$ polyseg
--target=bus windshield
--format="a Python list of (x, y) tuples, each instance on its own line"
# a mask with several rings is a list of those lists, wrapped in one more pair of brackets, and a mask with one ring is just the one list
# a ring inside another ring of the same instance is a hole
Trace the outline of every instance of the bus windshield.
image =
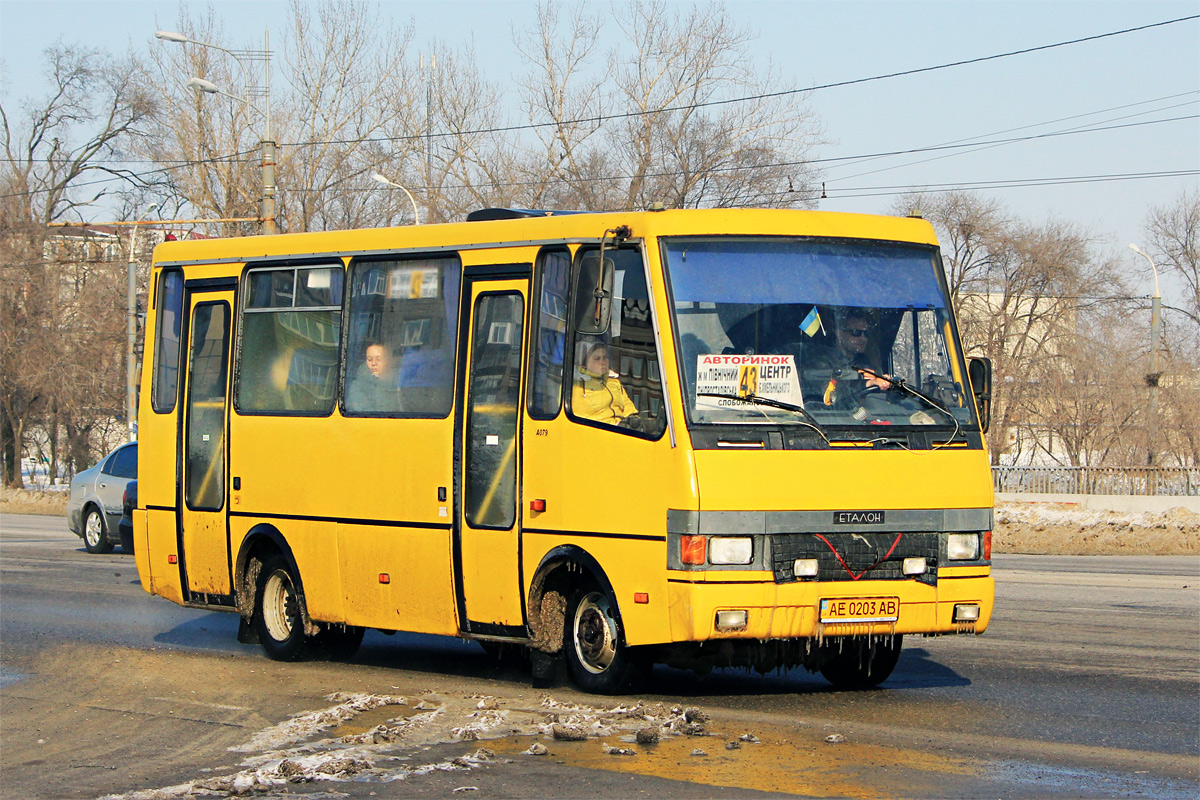
[(707, 238), (672, 237), (661, 240), (668, 274), (690, 423), (816, 424), (824, 430), (844, 428), (882, 431), (870, 426), (942, 426), (960, 430), (975, 424), (960, 355), (954, 342), (945, 294), (938, 276), (940, 260), (934, 247), (873, 241), (735, 237)]

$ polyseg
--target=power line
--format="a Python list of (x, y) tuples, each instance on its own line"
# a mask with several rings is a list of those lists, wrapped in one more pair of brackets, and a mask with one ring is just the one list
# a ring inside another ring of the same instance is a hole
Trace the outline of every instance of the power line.
[[(434, 137), (441, 137), (538, 129), (552, 126), (625, 119), (653, 114), (746, 102), (853, 85), (969, 65), (1108, 38), (1198, 19), (1198, 14), (1126, 29), (1044, 45), (937, 65), (824, 84), (804, 89), (796, 89), (664, 108), (652, 111), (627, 112), (558, 122), (540, 123), (443, 133), (432, 133), (395, 137), (370, 137), (355, 139), (283, 143), (279, 146), (296, 147), (331, 144), (355, 144), (367, 142), (403, 141)], [(955, 143), (862, 155), (824, 158), (744, 167), (730, 167), (719, 171), (792, 166), (853, 161), (971, 147), (1005, 144), (1071, 134), (1093, 132), (1198, 118), (1192, 115), (1180, 117), (1096, 128), (1087, 128), (983, 142)], [(183, 161), (154, 170), (130, 174), (137, 178), (208, 163), (234, 162), (240, 157), (254, 151), (243, 151), (229, 155), (190, 161)], [(629, 179), (630, 175), (575, 179), (581, 182)], [(78, 188), (110, 182), (112, 177), (100, 180), (75, 183), (70, 188)], [(515, 187), (533, 185), (540, 182), (493, 183), (497, 187)], [(669, 177), (680, 174), (676, 172), (659, 172), (645, 177)], [(311, 192), (317, 190), (299, 187), (293, 191)], [(19, 196), (24, 193), (12, 193), (0, 197)], [(30, 193), (41, 193), (49, 190), (34, 189)], [(142, 163), (138, 162), (111, 162), (116, 163)], [(250, 159), (238, 163), (251, 163)], [(463, 186), (442, 188), (468, 188)]]
[[(1061, 136), (1100, 132), (1195, 119), (1200, 115), (1186, 115), (1178, 117), (1090, 128), (1084, 128), (988, 141), (972, 141), (857, 155), (719, 168), (714, 168), (712, 172), (734, 172), (752, 169), (764, 169), (868, 160), (886, 157), (952, 150), (971, 147), (994, 146)], [(518, 188), (548, 183), (592, 183), (633, 179), (632, 174), (607, 176), (567, 178), (552, 178), (542, 181), (497, 182), (488, 185), (494, 188)], [(248, 153), (237, 153), (232, 155), (192, 161), (135, 174), (138, 178), (207, 163), (227, 163), (229, 159)], [(680, 176), (681, 171), (660, 171), (646, 174), (644, 178), (667, 178)], [(107, 183), (115, 179), (110, 178), (74, 183), (71, 188), (79, 188)], [(472, 189), (472, 185), (460, 184), (437, 187), (442, 190)], [(324, 190), (311, 187), (293, 187), (288, 191), (312, 193)], [(429, 190), (428, 186), (413, 186), (414, 191)], [(838, 193), (840, 197), (879, 196), (875, 195), (847, 195)], [(346, 190), (356, 192), (375, 191), (368, 188)], [(50, 191), (46, 189), (34, 189), (30, 194)], [(23, 193), (11, 193), (0, 197), (16, 197)], [(959, 188), (976, 184), (956, 184)], [(1168, 177), (1167, 172), (1153, 177)], [(866, 191), (861, 188), (848, 191)], [(781, 196), (790, 192), (777, 192)], [(252, 163), (248, 160), (239, 163)]]
[(405, 136), (281, 143), (281, 146), (296, 147), (339, 144), (356, 144), (366, 142), (392, 142), (519, 131), (588, 123), (597, 124), (613, 120), (627, 119), (645, 116), (782, 97), (891, 79), (975, 64), (1094, 41), (1184, 22), (1200, 19), (1200, 14), (1196, 14), (1135, 27), (1075, 39), (936, 65), (873, 76), (821, 84), (803, 89), (792, 89), (733, 98), (667, 107), (646, 111), (634, 111), (608, 115), (599, 115), (568, 120), (438, 133), (429, 132)]
[[(1174, 95), (1071, 116), (1054, 120), (1016, 127), (990, 134), (985, 134), (945, 143), (943, 145), (956, 145), (972, 148), (958, 153), (951, 153), (931, 158), (899, 164), (841, 177), (837, 180), (847, 180), (866, 175), (893, 170), (1001, 146), (1012, 142), (1010, 140), (992, 141), (978, 141), (986, 136), (996, 136), (1021, 130), (1025, 130), (1129, 108), (1200, 94), (1199, 90)], [(1097, 121), (1094, 125), (1156, 113), (1195, 104), (1200, 101), (1194, 99), (1181, 103), (1126, 115), (1113, 119)], [(1056, 135), (1064, 135), (1075, 132), (1087, 132), (1095, 129), (1081, 125), (1062, 131), (1051, 132)], [(863, 158), (864, 161), (887, 157), (887, 156)], [(1147, 124), (1154, 124), (1158, 120), (1152, 120)]]
[(895, 185), (872, 187), (853, 187), (842, 190), (827, 190), (831, 199), (848, 199), (866, 197), (897, 196), (913, 193), (942, 193), (952, 191), (1013, 188), (1021, 188), (1103, 182), (1114, 182), (1200, 175), (1200, 168), (1168, 171), (1064, 176), (1048, 178), (1031, 178), (918, 185)]
[[(902, 150), (797, 161), (777, 162), (747, 166), (716, 167), (709, 171), (714, 173), (785, 167), (871, 159), (891, 156), (950, 150), (969, 147), (977, 147), (984, 144), (1004, 144), (1078, 134), (1099, 132), (1200, 118), (1199, 114), (1166, 119), (1144, 121), (1117, 125), (1041, 134), (982, 142), (940, 145)], [(609, 181), (630, 180), (638, 176), (649, 179), (676, 177), (684, 173), (680, 171), (657, 171), (640, 176), (623, 175), (565, 178), (552, 178), (545, 180), (488, 183), (491, 188), (516, 188), (539, 185), (549, 182), (595, 183)], [(472, 189), (473, 185), (459, 184), (435, 187), (443, 190)], [(322, 190), (312, 187), (296, 187), (291, 190), (311, 193)], [(412, 186), (413, 190), (426, 191), (434, 187)], [(372, 191), (368, 187), (349, 191)]]

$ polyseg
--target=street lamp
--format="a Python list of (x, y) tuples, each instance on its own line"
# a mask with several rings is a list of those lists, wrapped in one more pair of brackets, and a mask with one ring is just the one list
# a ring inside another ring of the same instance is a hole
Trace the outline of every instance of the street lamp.
[(1151, 338), (1152, 372), (1145, 377), (1150, 390), (1150, 443), (1148, 453), (1148, 466), (1153, 466), (1155, 461), (1158, 422), (1157, 415), (1157, 395), (1161, 374), (1159, 350), (1161, 319), (1161, 299), (1158, 274), (1155, 262), (1151, 257), (1139, 249), (1137, 245), (1130, 243), (1129, 248), (1145, 258), (1150, 264), (1154, 277), (1154, 293), (1152, 298)]
[(138, 229), (145, 219), (158, 208), (158, 203), (152, 203), (131, 227), (129, 254), (127, 265), (127, 329), (126, 376), (126, 419), (129, 442), (135, 441), (137, 437), (136, 406), (136, 377), (135, 358), (137, 306), (136, 300), (137, 244)]
[(377, 172), (371, 172), (371, 179), (383, 185), (401, 189), (409, 199), (413, 209), (414, 217), (414, 224), (419, 225), (420, 221), (417, 207), (414, 197), (408, 189)]
[[(265, 35), (265, 49), (260, 51), (252, 50), (234, 51), (218, 45), (196, 40), (179, 33), (167, 31), (156, 31), (155, 38), (172, 43), (191, 44), (221, 51), (229, 55), (242, 71), (244, 84), (242, 97), (222, 91), (214, 84), (198, 77), (192, 77), (186, 82), (186, 87), (205, 93), (222, 95), (240, 102), (260, 114), (265, 120), (264, 134), (260, 141), (262, 156), (262, 230), (265, 235), (277, 233), (275, 202), (276, 189), (275, 180), (275, 168), (276, 144), (272, 137), (270, 109), (270, 58), (268, 29)], [(252, 86), (245, 60), (257, 60), (265, 63), (265, 83), (263, 87)], [(265, 110), (254, 103), (251, 97), (262, 98)]]

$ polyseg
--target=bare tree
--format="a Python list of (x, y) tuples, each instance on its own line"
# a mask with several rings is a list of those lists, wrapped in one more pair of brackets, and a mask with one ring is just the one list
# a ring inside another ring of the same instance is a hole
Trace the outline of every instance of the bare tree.
[(967, 352), (988, 356), (995, 368), (992, 427), (987, 439), (994, 460), (1036, 459), (1090, 465), (1120, 450), (1122, 432), (1141, 423), (1140, 406), (1145, 400), (1132, 338), (1119, 349), (1113, 335), (1100, 321), (1125, 323), (1132, 310), (1118, 262), (1100, 254), (1088, 233), (1056, 220), (1038, 225), (1011, 219), (998, 204), (967, 192), (941, 195), (908, 195), (894, 209), (902, 214), (919, 208), (934, 226), (943, 245), (943, 263)]
[[(280, 100), (289, 109), (281, 135), (294, 144), (283, 149), (280, 171), (288, 177), (281, 185), (282, 204), (289, 227), (298, 230), (361, 227), (377, 223), (379, 189), (367, 180), (371, 171), (392, 172), (393, 164), (405, 162), (417, 148), (402, 135), (411, 129), (421, 95), (409, 53), (413, 28), (397, 29), (385, 25), (376, 11), (360, 3), (343, 0), (315, 5), (292, 1), (285, 61), (284, 82)], [(383, 148), (378, 140), (401, 136)]]
[[(19, 463), (27, 431), (40, 414), (70, 407), (76, 414), (86, 414), (75, 395), (67, 396), (62, 378), (71, 367), (87, 365), (96, 345), (107, 336), (104, 326), (75, 327), (71, 321), (81, 296), (74, 288), (80, 286), (89, 302), (105, 296), (103, 276), (92, 271), (82, 286), (66, 267), (75, 254), (61, 254), (50, 240), (50, 223), (79, 216), (83, 210), (111, 191), (105, 181), (88, 179), (123, 174), (109, 165), (142, 130), (156, 108), (151, 95), (137, 80), (134, 66), (94, 51), (59, 45), (46, 52), (51, 89), (46, 97), (24, 103), (18, 112), (0, 105), (5, 151), (0, 208), (0, 246), (5, 267), (0, 278), (0, 444), (4, 458), (4, 484), (16, 487), (22, 484)], [(109, 308), (106, 319), (122, 326), (121, 303)]]
[(1182, 282), (1187, 294), (1181, 312), (1200, 328), (1200, 189), (1180, 195), (1172, 204), (1151, 209), (1145, 225), (1151, 255), (1159, 265)]
[(754, 71), (749, 33), (736, 27), (722, 5), (713, 4), (683, 10), (658, 0), (637, 1), (621, 6), (625, 47), (614, 46), (604, 53), (606, 68), (599, 72), (592, 65), (604, 20), (577, 11), (564, 23), (554, 5), (540, 6), (538, 31), (519, 45), (531, 65), (522, 93), (532, 122), (553, 124), (540, 128), (539, 151), (547, 160), (549, 179), (562, 182), (566, 188), (542, 192), (587, 209), (642, 208), (657, 200), (674, 207), (729, 206), (811, 206), (814, 170), (806, 157), (820, 136), (814, 117), (793, 93), (781, 93), (777, 73)]

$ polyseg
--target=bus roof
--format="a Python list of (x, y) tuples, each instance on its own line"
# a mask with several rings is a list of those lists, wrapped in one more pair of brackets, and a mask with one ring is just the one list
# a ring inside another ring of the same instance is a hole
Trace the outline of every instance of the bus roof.
[(154, 249), (155, 264), (290, 257), (320, 254), (350, 255), (401, 250), (443, 249), (473, 246), (536, 245), (542, 243), (599, 241), (606, 231), (622, 225), (630, 227), (633, 238), (647, 239), (663, 236), (749, 235), (754, 236), (813, 236), (888, 240), (937, 245), (933, 228), (925, 219), (819, 211), (768, 209), (681, 209), (657, 211), (613, 212), (518, 212), (507, 218), (408, 226), (165, 242)]

